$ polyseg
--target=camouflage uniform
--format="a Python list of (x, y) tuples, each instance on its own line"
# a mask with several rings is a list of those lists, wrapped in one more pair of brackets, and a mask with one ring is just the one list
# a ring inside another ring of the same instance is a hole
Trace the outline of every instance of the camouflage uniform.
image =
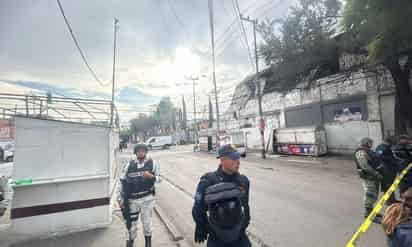
[(367, 217), (372, 210), (375, 204), (378, 199), (379, 191), (380, 180), (382, 180), (382, 176), (376, 169), (379, 164), (374, 160), (373, 155), (374, 155), (372, 151), (365, 148), (359, 148), (355, 153), (355, 159), (358, 167), (364, 190), (364, 199), (365, 217)]

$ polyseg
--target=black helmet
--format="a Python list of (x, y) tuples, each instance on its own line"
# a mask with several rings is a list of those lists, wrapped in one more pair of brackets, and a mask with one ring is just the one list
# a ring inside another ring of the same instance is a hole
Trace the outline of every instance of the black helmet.
[(222, 241), (227, 242), (231, 242), (236, 240), (239, 238), (244, 216), (242, 205), (240, 200), (241, 194), (239, 187), (232, 183), (219, 183), (207, 188), (205, 194), (205, 202), (208, 208), (209, 213), (208, 217), (211, 228)]
[(144, 149), (146, 153), (148, 152), (148, 148), (146, 144), (142, 143), (139, 143), (135, 145), (134, 148), (134, 154), (135, 154), (139, 151), (137, 150)]
[(368, 146), (373, 144), (373, 140), (372, 139), (368, 137), (365, 137), (361, 139), (359, 144), (361, 148), (362, 147), (368, 147)]

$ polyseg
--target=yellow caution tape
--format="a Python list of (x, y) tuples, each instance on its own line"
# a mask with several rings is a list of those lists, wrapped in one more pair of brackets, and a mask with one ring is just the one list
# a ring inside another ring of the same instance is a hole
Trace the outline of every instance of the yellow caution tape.
[(372, 222), (372, 221), (381, 210), (383, 207), (386, 201), (388, 200), (392, 193), (394, 193), (399, 184), (404, 177), (412, 167), (412, 163), (410, 163), (397, 177), (391, 186), (387, 191), (380, 199), (372, 211), (369, 215), (364, 221), (352, 237), (350, 241), (346, 244), (346, 247), (355, 247), (355, 244), (359, 237), (368, 230)]

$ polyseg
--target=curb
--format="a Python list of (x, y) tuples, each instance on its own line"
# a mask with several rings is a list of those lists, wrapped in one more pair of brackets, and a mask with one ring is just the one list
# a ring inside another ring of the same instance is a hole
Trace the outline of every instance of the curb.
[(173, 242), (174, 241), (180, 241), (184, 239), (182, 234), (179, 232), (175, 226), (166, 215), (161, 208), (160, 208), (156, 205), (154, 208), (155, 213), (157, 214), (160, 219), (165, 225), (169, 233), (171, 234)]

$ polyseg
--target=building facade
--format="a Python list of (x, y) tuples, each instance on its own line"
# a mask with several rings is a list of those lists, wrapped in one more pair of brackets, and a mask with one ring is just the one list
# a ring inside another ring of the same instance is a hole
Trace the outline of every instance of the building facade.
[[(362, 137), (370, 137), (377, 143), (381, 142), (384, 136), (393, 135), (395, 131), (395, 122), (394, 118), (395, 102), (394, 84), (389, 72), (380, 66), (373, 69), (344, 72), (339, 73), (312, 81), (306, 81), (298, 84), (295, 89), (284, 91), (274, 91), (262, 95), (262, 105), (266, 128), (264, 132), (266, 144), (273, 138), (273, 131), (280, 128), (293, 128), (309, 126), (320, 126), (325, 129), (327, 137), (327, 144), (329, 152), (338, 153), (351, 153), (357, 148), (359, 141)], [(251, 87), (249, 83), (242, 82), (237, 88), (231, 105), (222, 118), (223, 129), (229, 132), (242, 129), (248, 133), (248, 149), (260, 149), (261, 145), (259, 128), (258, 103), (256, 87)], [(353, 56), (342, 56), (340, 60), (340, 65), (343, 69), (354, 60)], [(260, 82), (263, 89), (266, 78), (261, 75)]]

